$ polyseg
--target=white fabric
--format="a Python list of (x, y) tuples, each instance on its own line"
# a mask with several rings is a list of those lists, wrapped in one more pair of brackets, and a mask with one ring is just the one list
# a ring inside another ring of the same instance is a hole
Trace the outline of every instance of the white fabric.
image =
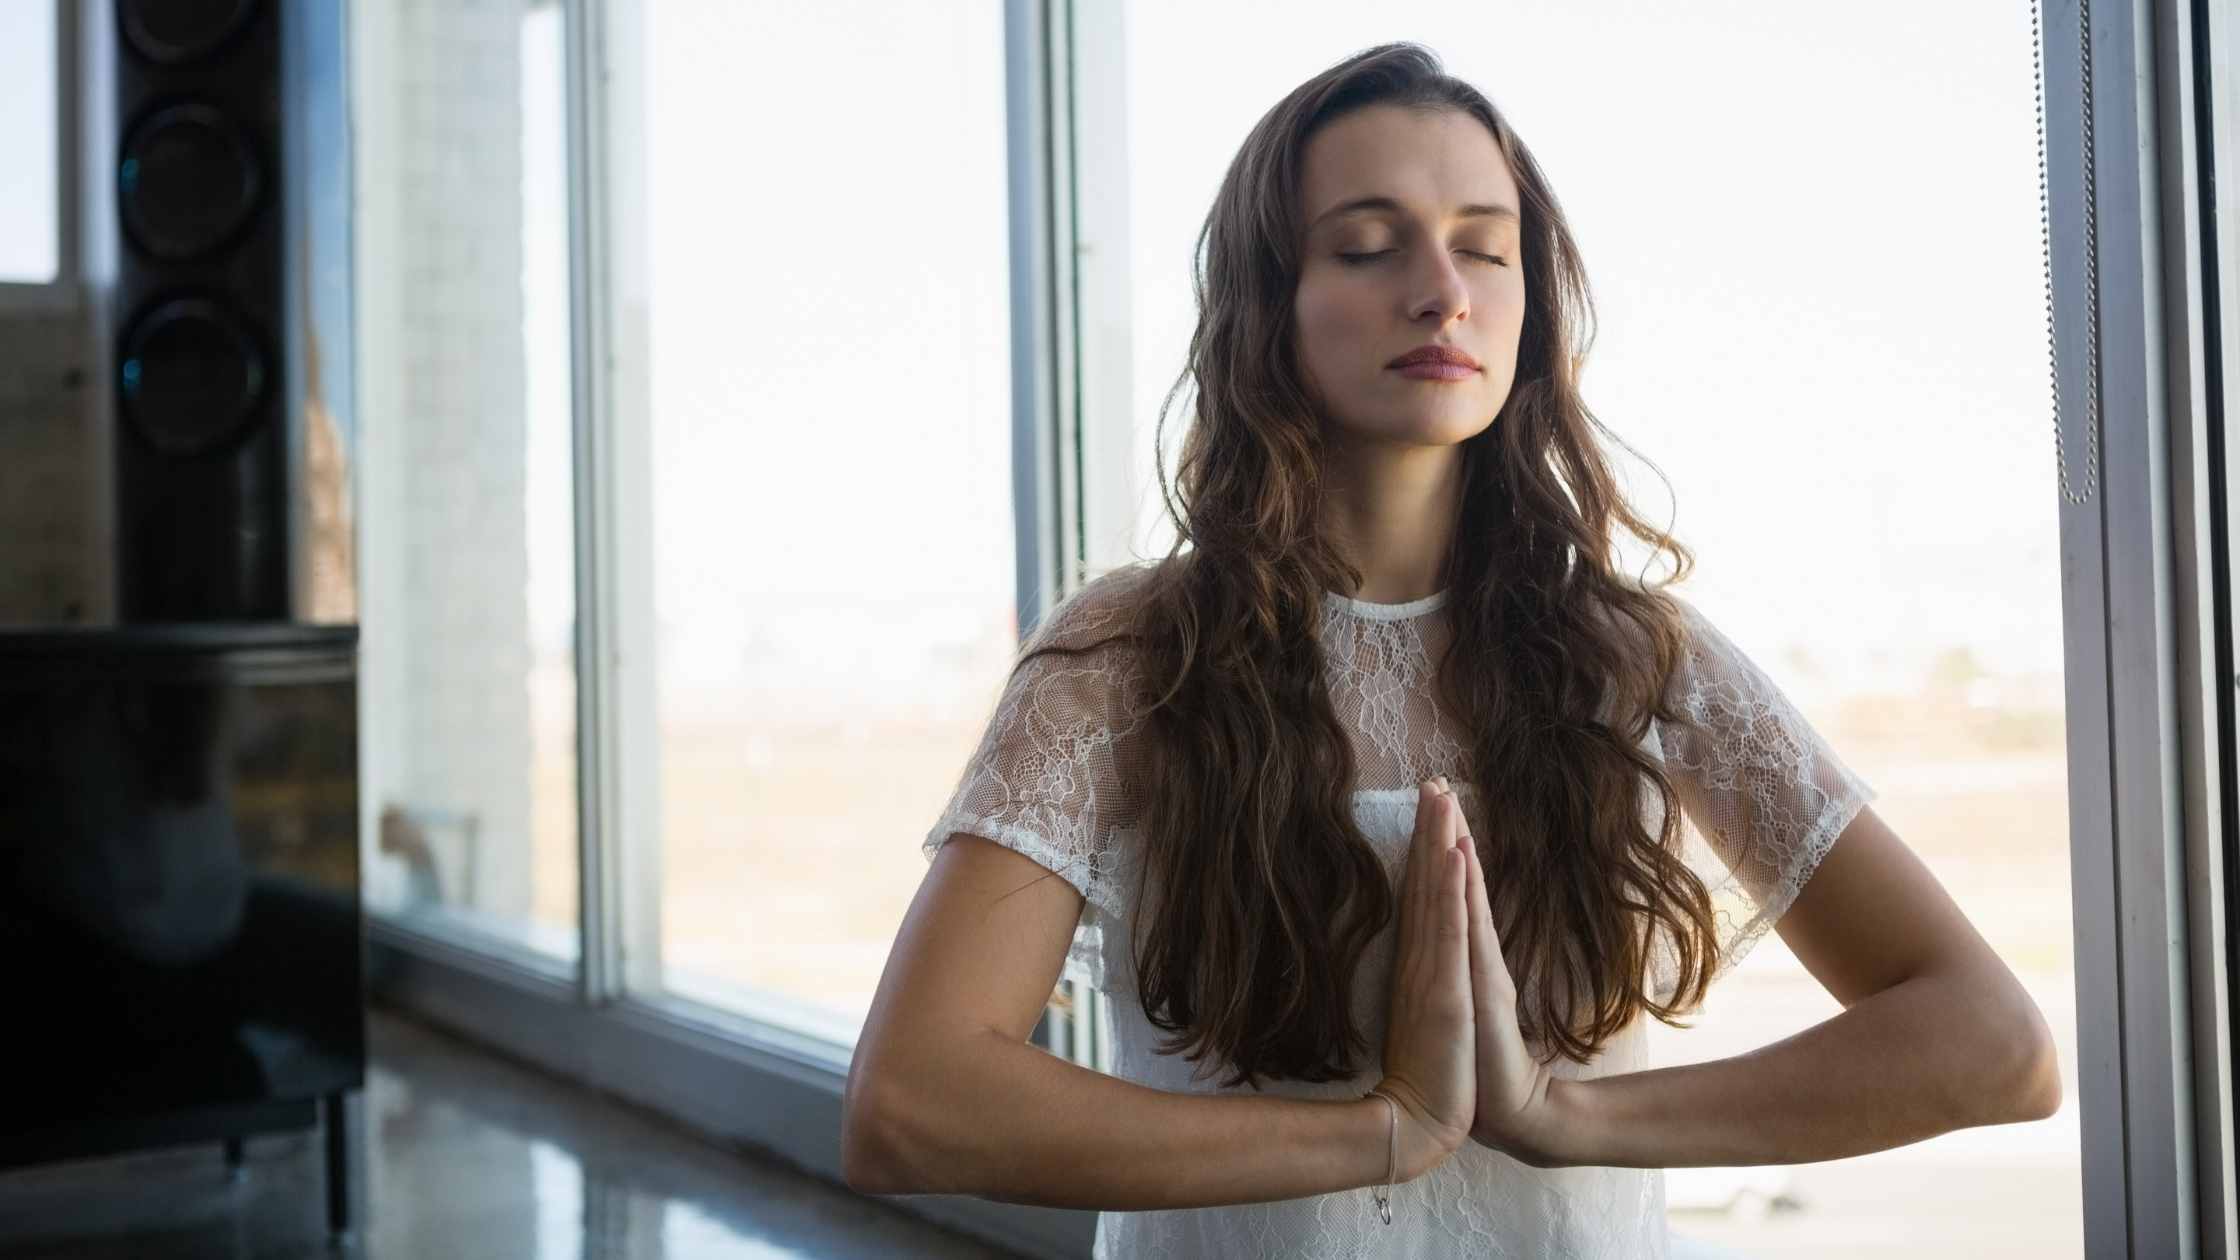
[[(921, 846), (928, 861), (953, 833), (973, 833), (1007, 846), (1065, 877), (1086, 899), (1063, 973), (1108, 994), (1116, 1076), (1168, 1091), (1217, 1094), (1218, 1069), (1155, 1052), (1162, 1035), (1145, 1020), (1131, 973), (1128, 917), (1139, 882), (1140, 753), (1120, 702), (1144, 682), (1120, 643), (1080, 657), (1040, 656), (1013, 673), (952, 799)], [(1392, 1224), (1379, 1220), (1368, 1187), (1278, 1202), (1179, 1210), (1101, 1213), (1094, 1255), (1100, 1260), (1214, 1257), (1560, 1257), (1581, 1260), (1669, 1259), (1662, 1171), (1584, 1166), (1539, 1170), (1471, 1142), (1424, 1177), (1392, 1187)], [(1876, 793), (1846, 767), (1767, 676), (1684, 599), (1691, 644), (1672, 693), (1705, 732), (1652, 729), (1643, 746), (1664, 760), (1683, 804), (1684, 857), (1712, 891), (1727, 970), (1779, 919), (1841, 830)], [(1459, 774), (1467, 755), (1433, 701), (1433, 663), (1450, 638), (1443, 592), (1406, 604), (1376, 604), (1328, 594), (1322, 637), (1331, 696), (1356, 748), (1355, 817), (1397, 887), (1413, 831), (1417, 782), (1442, 773), (1455, 783), (1475, 835), (1484, 817), (1476, 788)], [(1372, 1050), (1355, 1079), (1318, 1084), (1263, 1080), (1263, 1092), (1295, 1097), (1357, 1098), (1380, 1078), (1393, 935), (1390, 927), (1368, 945), (1353, 1010)], [(1044, 618), (1030, 644), (1092, 642), (1107, 633), (1148, 567), (1138, 564), (1098, 577)], [(1644, 1023), (1637, 1019), (1586, 1066), (1555, 1058), (1556, 1074), (1579, 1080), (1646, 1069)], [(1660, 947), (1652, 976), (1657, 992), (1671, 993), (1670, 950)], [(1644, 779), (1644, 824), (1661, 830), (1661, 799)]]

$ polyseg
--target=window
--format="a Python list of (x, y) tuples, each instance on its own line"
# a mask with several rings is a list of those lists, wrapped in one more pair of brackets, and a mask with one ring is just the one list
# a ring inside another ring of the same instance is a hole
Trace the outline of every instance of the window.
[(60, 181), (59, 100), (60, 44), (57, 33), (57, 5), (39, 0), (22, 0), (0, 9), (0, 284), (48, 284), (59, 278)]
[(637, 541), (616, 566), (650, 573), (649, 671), (625, 682), (653, 712), (653, 796), (623, 829), (637, 869), (659, 883), (626, 903), (657, 906), (658, 924), (632, 924), (630, 974), (645, 986), (853, 1042), (924, 866), (913, 841), (939, 812), (980, 732), (1016, 648), (1002, 14), (999, 4), (743, 6), (715, 0), (664, 0), (635, 11), (639, 28), (615, 47), (614, 225), (617, 435), (644, 434), (643, 470), (620, 489)]
[(467, 931), (556, 960), (578, 956), (573, 625), (573, 522), (563, 27), (559, 5), (473, 6), (418, 0), (352, 9), (356, 49), (357, 195), (363, 518), (362, 731), (370, 906), (439, 931)]

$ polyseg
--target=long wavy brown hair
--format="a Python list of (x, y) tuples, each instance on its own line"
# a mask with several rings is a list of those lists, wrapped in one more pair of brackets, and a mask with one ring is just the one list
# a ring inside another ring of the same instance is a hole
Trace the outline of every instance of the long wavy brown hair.
[[(1301, 84), (1257, 122), (1229, 167), (1199, 236), (1194, 279), (1199, 316), (1184, 372), (1161, 406), (1159, 426), (1188, 380), (1198, 387), (1173, 489), (1158, 471), (1177, 543), (1147, 576), (1116, 634), (1096, 643), (1031, 650), (1071, 654), (1130, 639), (1147, 681), (1138, 716), (1148, 765), (1143, 818), (1144, 895), (1137, 900), (1133, 960), (1146, 1017), (1171, 1036), (1160, 1049), (1225, 1062), (1229, 1085), (1270, 1077), (1321, 1082), (1350, 1077), (1367, 1046), (1349, 1011), (1364, 947), (1397, 916), (1395, 893), (1350, 808), (1356, 758), (1327, 688), (1319, 632), (1326, 591), (1359, 591), (1363, 576), (1318, 528), (1324, 413), (1296, 358), (1293, 306), (1305, 236), (1300, 171), (1307, 141), (1332, 119), (1374, 103), (1467, 113), (1493, 134), (1519, 187), (1527, 301), (1512, 392), (1488, 428), (1462, 444), (1463, 493), (1446, 574), (1455, 645), (1437, 666), (1438, 702), (1468, 732), (1469, 770), (1489, 816), (1479, 847), (1524, 1034), (1583, 1064), (1644, 1009), (1669, 1024), (1699, 1004), (1719, 959), (1710, 898), (1673, 843), (1682, 815), (1671, 781), (1641, 745), (1653, 720), (1684, 721), (1665, 696), (1686, 636), (1673, 598), (1617, 571), (1610, 527), (1615, 522), (1675, 562), (1669, 586), (1693, 570), (1693, 553), (1630, 509), (1592, 433), (1604, 432), (1578, 391), (1594, 309), (1582, 260), (1554, 194), (1529, 150), (1487, 98), (1418, 45), (1397, 42), (1362, 51)], [(1661, 1004), (1647, 983), (1655, 932), (1670, 942), (1677, 989)], [(1662, 834), (1650, 835), (1641, 812), (1644, 779), (1664, 796)]]

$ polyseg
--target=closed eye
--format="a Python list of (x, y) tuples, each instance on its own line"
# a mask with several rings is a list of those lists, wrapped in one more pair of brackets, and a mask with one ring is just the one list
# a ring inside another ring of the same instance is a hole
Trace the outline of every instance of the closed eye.
[[(1394, 248), (1366, 253), (1337, 253), (1337, 257), (1350, 265), (1361, 265), (1373, 259), (1397, 252)], [(1472, 257), (1483, 259), (1500, 266), (1507, 266), (1505, 260), (1498, 256), (1465, 250), (1460, 252)]]

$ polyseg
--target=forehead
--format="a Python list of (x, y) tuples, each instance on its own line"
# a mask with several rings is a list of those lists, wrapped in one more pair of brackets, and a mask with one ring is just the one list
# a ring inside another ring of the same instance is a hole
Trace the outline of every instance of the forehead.
[[(1303, 222), (1311, 226), (1329, 210), (1362, 197), (1392, 197), (1411, 213), (1442, 219), (1463, 205), (1482, 204), (1518, 207), (1519, 194), (1503, 154), (1490, 131), (1477, 118), (1453, 109), (1424, 113), (1389, 105), (1376, 105), (1354, 111), (1326, 124), (1308, 141), (1302, 157), (1301, 184)], [(1360, 216), (1341, 215), (1322, 223), (1324, 227)]]

